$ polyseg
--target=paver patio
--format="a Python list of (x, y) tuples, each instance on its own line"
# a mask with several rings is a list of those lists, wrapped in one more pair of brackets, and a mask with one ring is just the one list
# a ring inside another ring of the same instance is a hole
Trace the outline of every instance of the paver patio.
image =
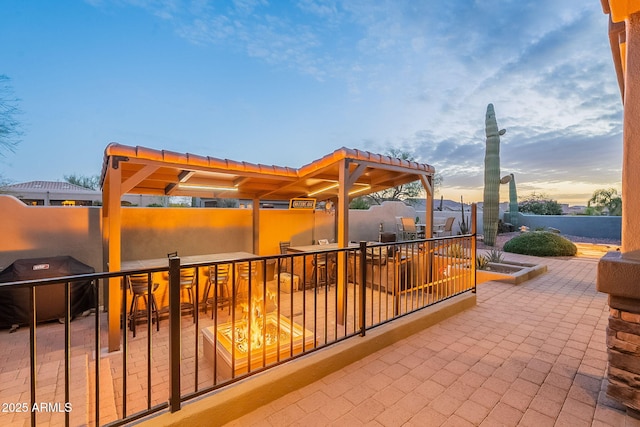
[(640, 426), (640, 421), (627, 415), (624, 408), (605, 396), (607, 358), (605, 336), (608, 314), (607, 295), (595, 291), (597, 252), (579, 258), (565, 259), (556, 258), (544, 259), (506, 254), (507, 259), (545, 262), (549, 272), (518, 286), (490, 281), (478, 287), (477, 306), (354, 363), (327, 377), (259, 408), (228, 425), (239, 426), (349, 425), (390, 426)]
[[(545, 262), (549, 272), (518, 286), (496, 282), (484, 283), (478, 287), (477, 306), (371, 355), (314, 383), (263, 406), (229, 424), (233, 426), (344, 425), (367, 425), (546, 426), (640, 426), (640, 421), (627, 416), (623, 407), (605, 397), (606, 344), (605, 335), (608, 313), (607, 296), (595, 291), (597, 252), (573, 259), (544, 259), (505, 254), (509, 260)], [(24, 335), (28, 336), (28, 329), (22, 328), (17, 333), (0, 335), (0, 401), (27, 401), (28, 370), (23, 367), (29, 351), (24, 346)], [(61, 365), (55, 360), (62, 357), (61, 332), (40, 335), (37, 344), (41, 354), (46, 354), (52, 371), (58, 370), (58, 382), (52, 380), (51, 394), (46, 399), (59, 402)], [(118, 394), (117, 381), (115, 390), (102, 392), (101, 414), (104, 420), (112, 419), (116, 411), (112, 394)], [(39, 425), (63, 425), (64, 419), (61, 413), (38, 417)], [(25, 417), (0, 413), (0, 421), (5, 425), (25, 425)], [(159, 373), (153, 382), (166, 380), (163, 363), (154, 362), (154, 370)], [(154, 358), (166, 360), (166, 349), (154, 348)], [(72, 329), (93, 321), (91, 317), (72, 322)], [(104, 359), (102, 368), (116, 372), (109, 361), (115, 355)], [(81, 425), (81, 414), (73, 413), (72, 425)], [(145, 331), (140, 331), (136, 342), (144, 343)], [(83, 354), (72, 353), (74, 364)], [(73, 334), (73, 340), (85, 339), (79, 334)], [(147, 382), (143, 374), (139, 383)], [(198, 381), (211, 381), (205, 376)], [(168, 327), (163, 322), (161, 332)], [(183, 383), (183, 388), (194, 385)]]

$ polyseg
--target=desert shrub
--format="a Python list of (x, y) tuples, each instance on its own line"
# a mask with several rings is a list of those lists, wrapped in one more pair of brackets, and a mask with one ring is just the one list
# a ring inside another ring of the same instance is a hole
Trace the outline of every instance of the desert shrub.
[(453, 243), (455, 244), (450, 245), (447, 250), (447, 256), (451, 257), (460, 258), (464, 258), (465, 256), (465, 252), (463, 246), (457, 243)]
[(477, 255), (476, 260), (476, 268), (480, 270), (484, 270), (488, 269), (488, 265), (489, 261), (488, 256), (484, 255)]
[(507, 241), (502, 249), (506, 252), (537, 256), (574, 256), (577, 252), (577, 247), (569, 240), (555, 233), (544, 231), (539, 232), (534, 232), (524, 233)]
[(350, 202), (349, 208), (352, 209), (368, 210), (370, 208), (370, 204), (369, 200), (365, 197), (357, 197)]
[(562, 208), (557, 201), (549, 199), (548, 196), (541, 194), (534, 193), (529, 196), (519, 203), (519, 212), (541, 215), (562, 215)]
[(498, 249), (494, 249), (496, 248), (490, 250), (490, 252), (486, 254), (489, 263), (490, 262), (497, 263), (501, 263), (503, 260), (503, 252)]

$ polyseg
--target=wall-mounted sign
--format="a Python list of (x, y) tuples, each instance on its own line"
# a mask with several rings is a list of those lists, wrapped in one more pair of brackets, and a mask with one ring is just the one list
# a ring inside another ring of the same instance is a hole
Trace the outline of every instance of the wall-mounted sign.
[(295, 199), (290, 199), (289, 209), (306, 209), (311, 210), (315, 209), (316, 201), (316, 199), (310, 198), (293, 198)]

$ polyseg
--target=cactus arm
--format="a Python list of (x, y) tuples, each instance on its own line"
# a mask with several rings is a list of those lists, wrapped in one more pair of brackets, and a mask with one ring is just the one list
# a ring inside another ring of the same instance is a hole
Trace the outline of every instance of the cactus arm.
[(518, 227), (518, 205), (516, 185), (515, 178), (513, 174), (511, 174), (511, 180), (509, 183), (509, 199), (510, 203), (509, 206), (510, 218), (510, 222), (513, 226)]

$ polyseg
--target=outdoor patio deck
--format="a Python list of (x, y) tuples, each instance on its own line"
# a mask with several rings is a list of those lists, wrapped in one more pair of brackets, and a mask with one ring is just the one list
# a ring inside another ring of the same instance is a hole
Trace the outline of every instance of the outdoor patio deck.
[[(531, 425), (640, 426), (640, 422), (626, 415), (624, 409), (604, 396), (606, 360), (605, 329), (608, 315), (607, 296), (595, 291), (596, 258), (543, 259), (550, 269), (547, 273), (519, 286), (490, 282), (480, 285), (476, 307), (376, 353), (302, 389), (293, 392), (244, 416), (231, 424), (275, 426), (294, 425)], [(22, 328), (15, 333), (0, 332), (0, 400), (3, 404), (29, 402), (28, 383), (29, 328)], [(38, 402), (63, 402), (63, 365), (63, 325), (53, 323), (37, 336), (37, 352), (44, 358), (40, 371), (52, 374), (39, 379)], [(93, 316), (72, 321), (72, 370), (75, 380), (72, 390), (78, 397), (93, 386), (91, 372), (86, 367), (93, 354), (81, 349), (91, 347), (91, 335), (81, 333), (93, 326)], [(103, 421), (113, 420), (117, 411), (122, 373), (109, 360), (123, 357), (120, 352), (103, 357), (101, 384), (101, 417)], [(154, 396), (167, 396), (155, 391), (168, 385), (167, 366), (168, 354), (167, 323), (163, 320), (159, 334), (154, 329), (152, 359)], [(138, 382), (140, 387), (128, 397), (129, 412), (146, 405), (146, 361), (129, 360), (128, 388)], [(190, 316), (183, 316), (183, 323), (183, 342), (183, 373), (193, 369), (195, 359), (189, 352), (195, 339)], [(0, 417), (2, 425), (29, 425), (26, 414), (2, 411)], [(39, 414), (38, 425), (64, 425), (64, 414), (50, 412)], [(146, 331), (141, 327), (131, 346), (146, 346)], [(86, 419), (82, 413), (72, 411), (72, 425), (82, 425)], [(198, 383), (211, 384), (212, 378), (201, 368)], [(194, 382), (182, 381), (183, 391), (193, 390)], [(210, 316), (201, 314), (199, 328), (205, 327)], [(508, 254), (508, 259), (532, 259)], [(199, 358), (199, 365), (206, 363), (204, 358)], [(115, 379), (110, 386), (108, 377)]]
[(235, 426), (345, 425), (398, 426), (640, 426), (640, 421), (627, 415), (624, 408), (605, 396), (607, 355), (605, 330), (609, 313), (606, 295), (595, 291), (595, 277), (598, 253), (592, 252), (585, 257), (568, 259), (527, 257), (506, 254), (507, 259), (545, 262), (549, 272), (517, 286), (490, 281), (479, 286), (477, 306), (384, 349), (325, 378), (262, 407), (229, 424)]

